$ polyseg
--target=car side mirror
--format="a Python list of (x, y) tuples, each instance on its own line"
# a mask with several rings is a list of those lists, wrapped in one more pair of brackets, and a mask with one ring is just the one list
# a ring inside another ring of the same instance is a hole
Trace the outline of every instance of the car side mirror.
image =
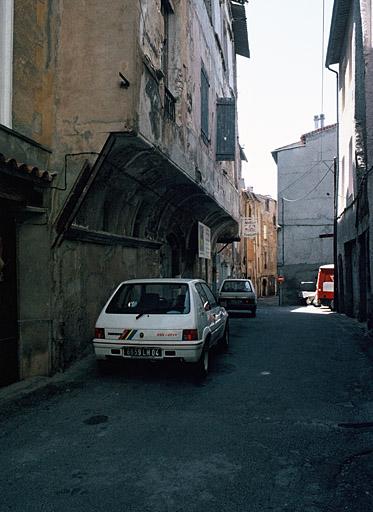
[(205, 311), (209, 311), (211, 309), (210, 305), (207, 301), (203, 304), (205, 305), (203, 306)]

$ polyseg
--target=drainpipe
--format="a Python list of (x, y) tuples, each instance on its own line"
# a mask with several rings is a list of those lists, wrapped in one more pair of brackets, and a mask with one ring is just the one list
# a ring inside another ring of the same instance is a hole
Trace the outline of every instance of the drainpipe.
[(282, 204), (282, 245), (282, 266), (286, 265), (285, 264), (285, 247), (284, 228), (285, 217), (284, 212), (284, 197), (281, 198)]
[(334, 310), (339, 312), (339, 280), (338, 257), (338, 200), (339, 178), (339, 73), (331, 68), (328, 64), (326, 68), (336, 75), (336, 101), (337, 133), (337, 145), (336, 150), (337, 154), (334, 160), (334, 222), (333, 220), (334, 227), (333, 248), (334, 270)]

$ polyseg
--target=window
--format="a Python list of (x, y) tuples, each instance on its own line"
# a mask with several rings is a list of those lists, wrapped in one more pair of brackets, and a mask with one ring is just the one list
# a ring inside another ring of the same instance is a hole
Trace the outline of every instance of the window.
[(354, 172), (353, 151), (353, 143), (352, 138), (351, 136), (349, 143), (349, 152), (348, 173), (348, 190), (347, 194), (349, 198), (354, 192)]
[(211, 307), (212, 308), (217, 306), (217, 302), (215, 297), (211, 290), (210, 289), (206, 284), (202, 284), (202, 287), (208, 299), (209, 303)]
[(165, 94), (164, 109), (164, 113), (166, 118), (172, 121), (176, 121), (176, 109), (175, 107), (176, 103), (176, 99), (172, 94), (166, 86), (165, 89)]
[(342, 111), (344, 110), (345, 106), (345, 97), (346, 93), (345, 88), (346, 88), (345, 84), (346, 66), (346, 60), (344, 60), (341, 67), (339, 82), (339, 86), (341, 95), (342, 96), (341, 101)]
[(266, 199), (265, 202), (265, 207), (266, 211), (269, 211), (269, 199)]
[(207, 303), (209, 304), (210, 308), (213, 308), (217, 306), (217, 302), (215, 297), (210, 289), (206, 284), (202, 283), (197, 283), (196, 285), (196, 289), (201, 299), (203, 306)]
[(186, 314), (190, 312), (190, 306), (189, 289), (187, 285), (179, 283), (145, 283), (127, 284), (122, 285), (114, 295), (106, 309), (106, 313), (111, 314), (135, 314), (140, 315), (150, 311), (153, 314)]
[(265, 223), (263, 226), (263, 239), (266, 240), (267, 240), (267, 226)]
[(267, 252), (264, 252), (264, 269), (267, 269), (268, 261), (268, 257)]
[(1, 0), (0, 3), (0, 123), (10, 128), (12, 125), (12, 81), (13, 41), (13, 19), (14, 7), (13, 0)]
[(252, 288), (249, 281), (242, 281), (228, 280), (224, 282), (224, 283), (221, 291), (226, 292), (251, 292)]
[(204, 0), (204, 1), (206, 8), (207, 11), (210, 19), (211, 21), (212, 15), (212, 8), (211, 4), (212, 0)]
[(164, 36), (161, 57), (161, 67), (165, 87), (164, 90), (164, 114), (165, 118), (175, 122), (176, 116), (175, 107), (176, 103), (176, 99), (169, 89), (169, 68), (170, 52), (171, 30), (171, 16), (174, 12), (171, 4), (169, 0), (161, 0), (161, 11), (163, 18), (163, 32)]
[(345, 182), (345, 156), (342, 157), (341, 167), (341, 171), (340, 176), (341, 174), (340, 187), (340, 196), (342, 196), (342, 200), (343, 204), (344, 207), (345, 197), (346, 199)]
[(202, 287), (201, 283), (197, 283), (196, 285), (196, 289), (198, 293), (201, 300), (203, 306), (205, 307), (205, 304), (208, 303), (208, 299), (206, 294)]
[(167, 0), (161, 0), (161, 13), (163, 17), (163, 32), (164, 36), (163, 41), (161, 59), (161, 68), (164, 76), (164, 80), (166, 87), (168, 84), (168, 76), (169, 60), (170, 38), (170, 16), (173, 12), (170, 2)]
[(217, 136), (216, 145), (216, 160), (221, 161), (235, 161), (236, 145), (236, 113), (235, 98), (219, 98), (217, 102), (217, 123), (216, 138)]
[(209, 81), (207, 73), (203, 65), (202, 64), (201, 71), (201, 134), (203, 139), (207, 144), (209, 141)]
[(221, 9), (220, 0), (211, 0), (212, 10), (212, 16), (213, 26), (216, 34), (218, 35), (218, 36), (220, 40), (222, 30)]

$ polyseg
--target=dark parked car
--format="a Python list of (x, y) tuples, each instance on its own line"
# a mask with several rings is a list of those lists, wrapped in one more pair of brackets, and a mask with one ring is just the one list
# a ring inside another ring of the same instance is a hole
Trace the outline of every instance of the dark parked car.
[(257, 302), (257, 296), (253, 285), (250, 279), (235, 279), (231, 278), (229, 279), (225, 279), (222, 283), (219, 290), (218, 295), (219, 304), (225, 308), (230, 313), (245, 313), (249, 312), (254, 316), (256, 316)]

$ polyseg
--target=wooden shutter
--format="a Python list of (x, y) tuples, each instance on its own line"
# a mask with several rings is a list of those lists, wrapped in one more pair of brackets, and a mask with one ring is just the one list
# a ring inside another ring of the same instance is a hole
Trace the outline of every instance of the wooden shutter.
[(217, 129), (216, 152), (216, 160), (221, 161), (234, 161), (236, 152), (236, 113), (235, 98), (219, 98), (217, 102)]

